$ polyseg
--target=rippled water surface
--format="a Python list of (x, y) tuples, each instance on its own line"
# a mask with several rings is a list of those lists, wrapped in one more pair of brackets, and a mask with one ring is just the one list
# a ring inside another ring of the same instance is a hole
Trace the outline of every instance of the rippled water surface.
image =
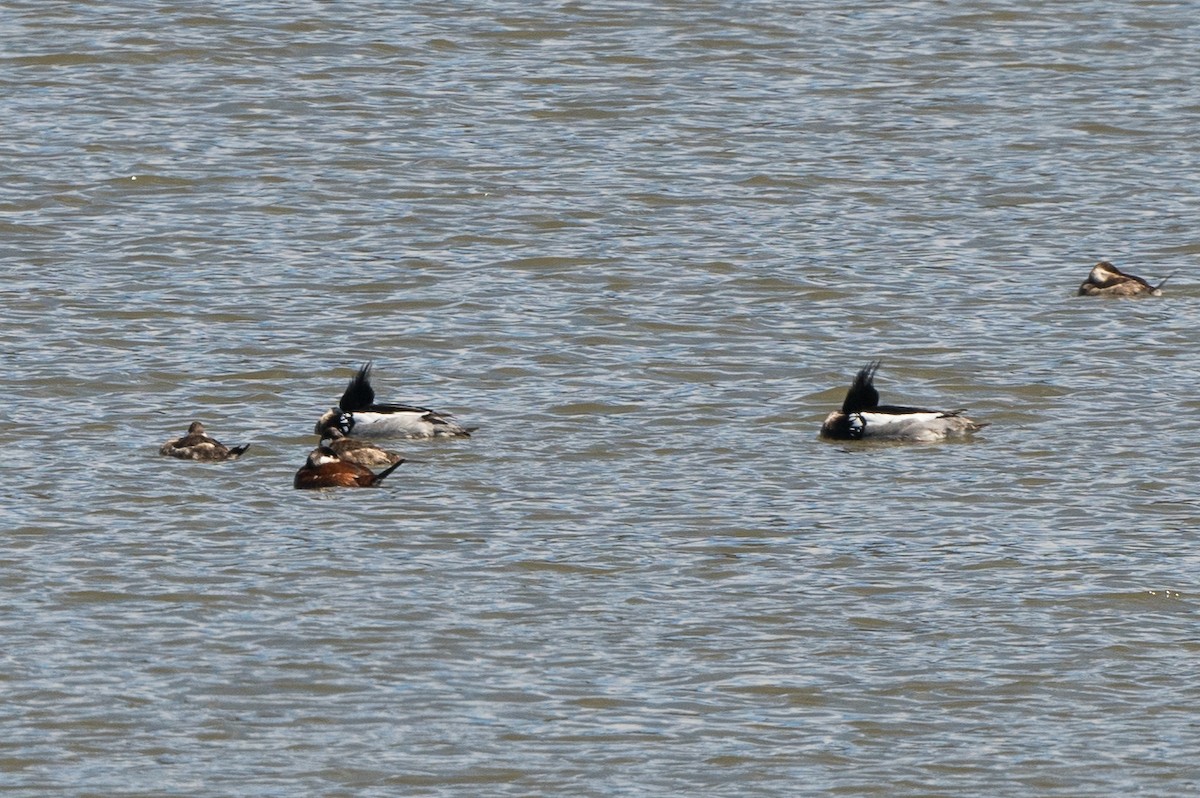
[[(1191, 2), (741, 3), (72, 3), (0, 1), (0, 350), (6, 381), (0, 562), (0, 784), (8, 795), (1085, 796), (1193, 794), (1200, 784), (1197, 602), (1198, 286), (1200, 18)], [(315, 442), (311, 426), (368, 358), (381, 399), (429, 404), (480, 428), (469, 441), (397, 443), (411, 461), (377, 491), (294, 492), (290, 478)], [(815, 433), (860, 366), (877, 357), (884, 401), (968, 409), (989, 427), (969, 444), (866, 447), (821, 443)], [(162, 459), (156, 448), (198, 418), (222, 441), (252, 444), (242, 461), (210, 466)], [(1162, 300), (1104, 301), (1073, 293), (1101, 257), (1168, 286)]]

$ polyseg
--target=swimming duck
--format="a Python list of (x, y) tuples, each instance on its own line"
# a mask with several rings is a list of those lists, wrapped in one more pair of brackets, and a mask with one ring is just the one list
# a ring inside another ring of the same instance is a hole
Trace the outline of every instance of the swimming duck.
[(316, 489), (330, 487), (375, 487), (386, 477), (403, 463), (403, 459), (389, 466), (377, 474), (364, 466), (340, 458), (331, 448), (324, 446), (319, 446), (309, 454), (304, 466), (297, 471), (294, 478), (294, 489)]
[(881, 361), (875, 361), (862, 368), (857, 374), (840, 409), (829, 414), (822, 425), (820, 436), (827, 439), (840, 440), (859, 440), (866, 439), (882, 441), (931, 442), (964, 437), (984, 427), (987, 423), (977, 423), (961, 415), (965, 410), (940, 411), (908, 407), (879, 405), (879, 394), (873, 385), (873, 379)]
[(202, 423), (194, 420), (189, 426), (187, 435), (164, 443), (159, 450), (160, 455), (192, 460), (213, 462), (236, 459), (249, 448), (249, 444), (231, 448), (208, 436)]
[(405, 458), (399, 453), (381, 448), (366, 440), (348, 437), (336, 426), (330, 426), (325, 429), (320, 443), (331, 450), (344, 461), (370, 467), (377, 467), (403, 462)]
[(316, 434), (321, 435), (324, 429), (332, 425), (338, 427), (343, 433), (371, 437), (400, 436), (414, 438), (453, 437), (468, 437), (473, 428), (462, 427), (452, 416), (420, 407), (400, 404), (374, 404), (375, 394), (369, 380), (372, 363), (368, 362), (360, 368), (355, 377), (350, 381), (337, 406), (322, 415), (315, 428)]
[(1157, 286), (1151, 286), (1144, 278), (1124, 273), (1108, 261), (1101, 261), (1093, 267), (1088, 277), (1080, 286), (1078, 294), (1093, 296), (1162, 296), (1161, 289), (1169, 277), (1165, 279)]

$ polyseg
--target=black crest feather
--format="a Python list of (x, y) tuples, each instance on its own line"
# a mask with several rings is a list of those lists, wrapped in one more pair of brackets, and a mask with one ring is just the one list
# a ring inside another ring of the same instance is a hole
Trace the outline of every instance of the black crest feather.
[(349, 412), (364, 410), (371, 407), (374, 403), (375, 393), (370, 384), (370, 373), (373, 363), (369, 361), (359, 369), (355, 376), (349, 383), (339, 402), (339, 408), (344, 411)]
[(880, 360), (876, 360), (863, 367), (857, 374), (847, 394), (842, 406), (842, 413), (848, 415), (876, 408), (879, 404), (879, 394), (872, 384), (875, 373), (881, 364)]

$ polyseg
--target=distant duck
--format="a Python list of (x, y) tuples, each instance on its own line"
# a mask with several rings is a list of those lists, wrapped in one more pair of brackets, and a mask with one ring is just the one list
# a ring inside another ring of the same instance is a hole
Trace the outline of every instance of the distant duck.
[(321, 435), (328, 426), (335, 426), (345, 434), (372, 437), (398, 437), (421, 438), (446, 437), (468, 437), (473, 428), (463, 427), (450, 415), (420, 407), (401, 404), (374, 404), (375, 393), (370, 384), (370, 372), (373, 364), (369, 362), (362, 366), (348, 385), (337, 406), (322, 415), (315, 428), (315, 433)]
[(231, 448), (208, 436), (202, 423), (196, 420), (190, 424), (187, 435), (163, 444), (159, 451), (160, 455), (192, 460), (213, 462), (236, 459), (248, 449), (249, 444)]
[(342, 459), (329, 447), (319, 446), (310, 453), (305, 464), (296, 473), (294, 479), (294, 489), (316, 489), (330, 487), (371, 487), (376, 486), (393, 471), (403, 463), (403, 459), (376, 473), (361, 465)]
[(366, 440), (348, 437), (336, 426), (330, 426), (325, 429), (320, 443), (331, 450), (344, 461), (367, 467), (378, 467), (404, 462), (405, 458), (399, 453), (384, 449)]
[(1162, 296), (1161, 288), (1169, 278), (1164, 279), (1158, 286), (1153, 286), (1143, 278), (1124, 273), (1108, 261), (1101, 261), (1093, 267), (1088, 277), (1080, 286), (1078, 294), (1093, 296)]
[(875, 361), (862, 368), (857, 374), (840, 409), (829, 414), (822, 426), (820, 436), (827, 439), (920, 442), (932, 442), (965, 437), (988, 425), (975, 422), (963, 416), (964, 410), (940, 411), (908, 407), (879, 405), (879, 395), (873, 384), (873, 379), (881, 361)]

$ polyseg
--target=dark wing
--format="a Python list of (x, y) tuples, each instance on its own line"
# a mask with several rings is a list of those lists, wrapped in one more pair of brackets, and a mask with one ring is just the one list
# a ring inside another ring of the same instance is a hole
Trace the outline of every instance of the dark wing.
[(222, 446), (216, 440), (203, 433), (190, 433), (174, 442), (174, 446), (178, 448), (191, 448), (211, 444)]
[(874, 413), (890, 415), (906, 415), (924, 413), (939, 413), (944, 416), (956, 415), (966, 410), (950, 411), (940, 411), (922, 408), (903, 406), (888, 406), (877, 406), (871, 409)]
[(349, 383), (339, 402), (339, 408), (350, 412), (367, 409), (373, 405), (375, 394), (369, 380), (372, 362), (368, 361), (359, 370), (355, 376)]
[(1139, 277), (1123, 273), (1119, 273), (1107, 277), (1097, 285), (1102, 288), (1107, 288), (1126, 283), (1131, 282), (1137, 283), (1149, 288), (1149, 284), (1143, 279)]
[(1112, 273), (1112, 275), (1099, 283), (1100, 287), (1106, 288), (1121, 284), (1128, 282), (1133, 282), (1151, 290), (1154, 288), (1145, 279), (1135, 275), (1124, 272), (1111, 264), (1107, 264)]
[(879, 395), (873, 384), (874, 375), (881, 363), (877, 360), (864, 366), (857, 374), (847, 394), (842, 406), (842, 412), (848, 416), (855, 413), (876, 408), (879, 402)]
[(446, 415), (444, 414), (438, 414), (427, 408), (403, 404), (390, 404), (371, 405), (367, 407), (357, 408), (359, 410), (382, 413), (408, 412), (424, 414)]

